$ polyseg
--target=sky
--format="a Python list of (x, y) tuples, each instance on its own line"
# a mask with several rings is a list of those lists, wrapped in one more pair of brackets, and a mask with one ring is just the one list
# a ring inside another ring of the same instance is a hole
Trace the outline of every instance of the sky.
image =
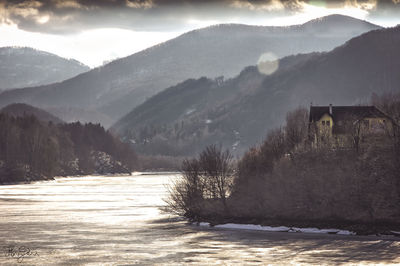
[(53, 53), (63, 57), (75, 59), (91, 67), (96, 67), (114, 59), (126, 56), (178, 36), (183, 33), (195, 29), (222, 23), (240, 23), (252, 25), (281, 26), (300, 24), (319, 17), (334, 14), (342, 14), (365, 20), (382, 26), (389, 27), (400, 24), (400, 0), (337, 0), (331, 1), (311, 0), (156, 0), (0, 0), (0, 47), (9, 46), (27, 46)]

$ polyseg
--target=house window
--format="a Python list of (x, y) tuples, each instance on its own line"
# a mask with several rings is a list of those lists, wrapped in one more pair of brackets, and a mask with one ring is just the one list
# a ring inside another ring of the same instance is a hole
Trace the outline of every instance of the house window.
[(325, 121), (322, 121), (322, 125), (325, 126)]
[(330, 126), (330, 121), (326, 121), (326, 125), (329, 126)]

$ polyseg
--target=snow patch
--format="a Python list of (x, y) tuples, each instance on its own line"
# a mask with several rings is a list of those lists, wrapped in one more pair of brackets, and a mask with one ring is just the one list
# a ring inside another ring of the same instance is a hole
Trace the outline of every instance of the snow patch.
[(240, 141), (236, 141), (236, 142), (232, 144), (232, 149), (235, 150), (236, 150), (238, 146), (240, 143)]
[(206, 222), (201, 222), (197, 225), (202, 226), (210, 227), (208, 226), (210, 226), (210, 223)]
[(185, 113), (185, 115), (189, 115), (196, 111), (196, 109), (194, 108), (190, 109), (188, 109)]
[(356, 235), (356, 233), (351, 231), (345, 230), (340, 230), (335, 234), (342, 235)]
[(282, 232), (288, 232), (290, 228), (284, 226), (274, 227), (257, 225), (249, 224), (239, 224), (227, 223), (229, 224), (216, 225), (215, 228), (235, 229), (255, 230), (263, 231)]
[(346, 234), (346, 231), (348, 235), (349, 234), (352, 232), (343, 230), (335, 229), (327, 229), (309, 228), (300, 228), (294, 227), (290, 229), (292, 230), (291, 232), (312, 233), (322, 233), (335, 234), (339, 234), (340, 231), (340, 234)]
[[(249, 230), (263, 231), (274, 232), (280, 232), (303, 233), (311, 233), (326, 234), (349, 235), (356, 235), (356, 233), (347, 230), (333, 229), (329, 229), (307, 228), (301, 228), (293, 227), (279, 226), (275, 227), (269, 226), (265, 226), (250, 224), (240, 224), (228, 223), (226, 224), (222, 224), (213, 226), (216, 228), (230, 229)], [(210, 227), (210, 223), (204, 222), (194, 223), (200, 226)]]
[(400, 236), (400, 231), (390, 231), (393, 235), (398, 236)]

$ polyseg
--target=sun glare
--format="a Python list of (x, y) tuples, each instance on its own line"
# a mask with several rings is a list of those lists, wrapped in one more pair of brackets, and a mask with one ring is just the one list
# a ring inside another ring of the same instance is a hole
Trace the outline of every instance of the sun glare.
[(46, 15), (41, 17), (36, 21), (40, 24), (43, 24), (47, 23), (50, 19), (49, 15)]
[(66, 58), (74, 58), (91, 67), (95, 67), (114, 59), (127, 56), (136, 52), (178, 36), (182, 32), (138, 32), (127, 30), (112, 28), (98, 29), (85, 31), (74, 35), (57, 35), (29, 32), (18, 29), (16, 25), (1, 25), (0, 30), (2, 34), (0, 41), (0, 47), (9, 46), (27, 46), (59, 55)]

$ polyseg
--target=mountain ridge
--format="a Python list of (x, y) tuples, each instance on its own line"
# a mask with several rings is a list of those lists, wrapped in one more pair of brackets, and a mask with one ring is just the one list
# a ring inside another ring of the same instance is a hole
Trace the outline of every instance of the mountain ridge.
[[(282, 63), (276, 72), (268, 76), (260, 74), (256, 66), (246, 68), (235, 78), (226, 81), (219, 87), (216, 81), (209, 80), (210, 85), (204, 85), (204, 95), (196, 95), (199, 100), (208, 97), (218, 103), (198, 109), (198, 102), (189, 103), (179, 110), (197, 110), (185, 115), (176, 116), (172, 121), (165, 124), (157, 122), (157, 117), (165, 116), (169, 106), (180, 101), (179, 94), (172, 95), (174, 101), (164, 98), (152, 103), (152, 109), (157, 108), (159, 113), (153, 111), (151, 119), (137, 119), (143, 113), (152, 111), (143, 109), (149, 102), (174, 91), (175, 87), (170, 88), (134, 109), (113, 126), (113, 130), (126, 140), (134, 143), (138, 152), (153, 154), (184, 155), (192, 155), (211, 143), (218, 143), (236, 150), (239, 154), (263, 139), (268, 130), (281, 125), (286, 113), (300, 105), (307, 106), (311, 103), (321, 105), (334, 104), (351, 105), (368, 102), (372, 93), (382, 93), (387, 91), (400, 90), (400, 77), (397, 73), (400, 69), (400, 53), (397, 48), (400, 44), (400, 26), (397, 27), (371, 31), (354, 38), (329, 52), (287, 57), (282, 59)], [(195, 86), (180, 89), (180, 91), (189, 93)], [(195, 80), (191, 83), (201, 83), (201, 80)], [(181, 92), (183, 98), (188, 96)], [(218, 96), (218, 90), (222, 95)]]
[[(284, 27), (252, 26), (227, 26), (221, 25), (196, 30), (183, 34), (176, 38), (121, 59), (112, 62), (71, 79), (58, 83), (39, 87), (0, 93), (0, 106), (15, 102), (25, 102), (46, 109), (59, 107), (64, 108), (85, 108), (93, 112), (98, 112), (99, 118), (97, 122), (101, 122), (107, 126), (128, 112), (134, 107), (142, 103), (149, 97), (164, 89), (190, 78), (197, 78), (204, 76), (213, 78), (218, 76), (233, 77), (246, 66), (255, 64), (263, 53), (269, 52), (279, 57), (306, 52), (324, 51), (332, 49), (358, 34), (381, 27), (356, 19), (349, 19), (353, 23), (337, 31), (335, 23), (331, 25), (329, 21), (325, 22), (325, 33), (333, 33), (319, 38), (317, 33), (304, 29), (306, 24)], [(341, 19), (348, 21), (349, 17), (339, 16), (337, 20)], [(104, 119), (105, 114), (109, 119)]]
[(74, 59), (67, 59), (54, 54), (29, 47), (8, 46), (6, 47), (0, 47), (0, 79), (1, 89), (13, 89), (27, 87), (39, 86), (65, 80), (87, 71), (91, 69), (82, 63)]

